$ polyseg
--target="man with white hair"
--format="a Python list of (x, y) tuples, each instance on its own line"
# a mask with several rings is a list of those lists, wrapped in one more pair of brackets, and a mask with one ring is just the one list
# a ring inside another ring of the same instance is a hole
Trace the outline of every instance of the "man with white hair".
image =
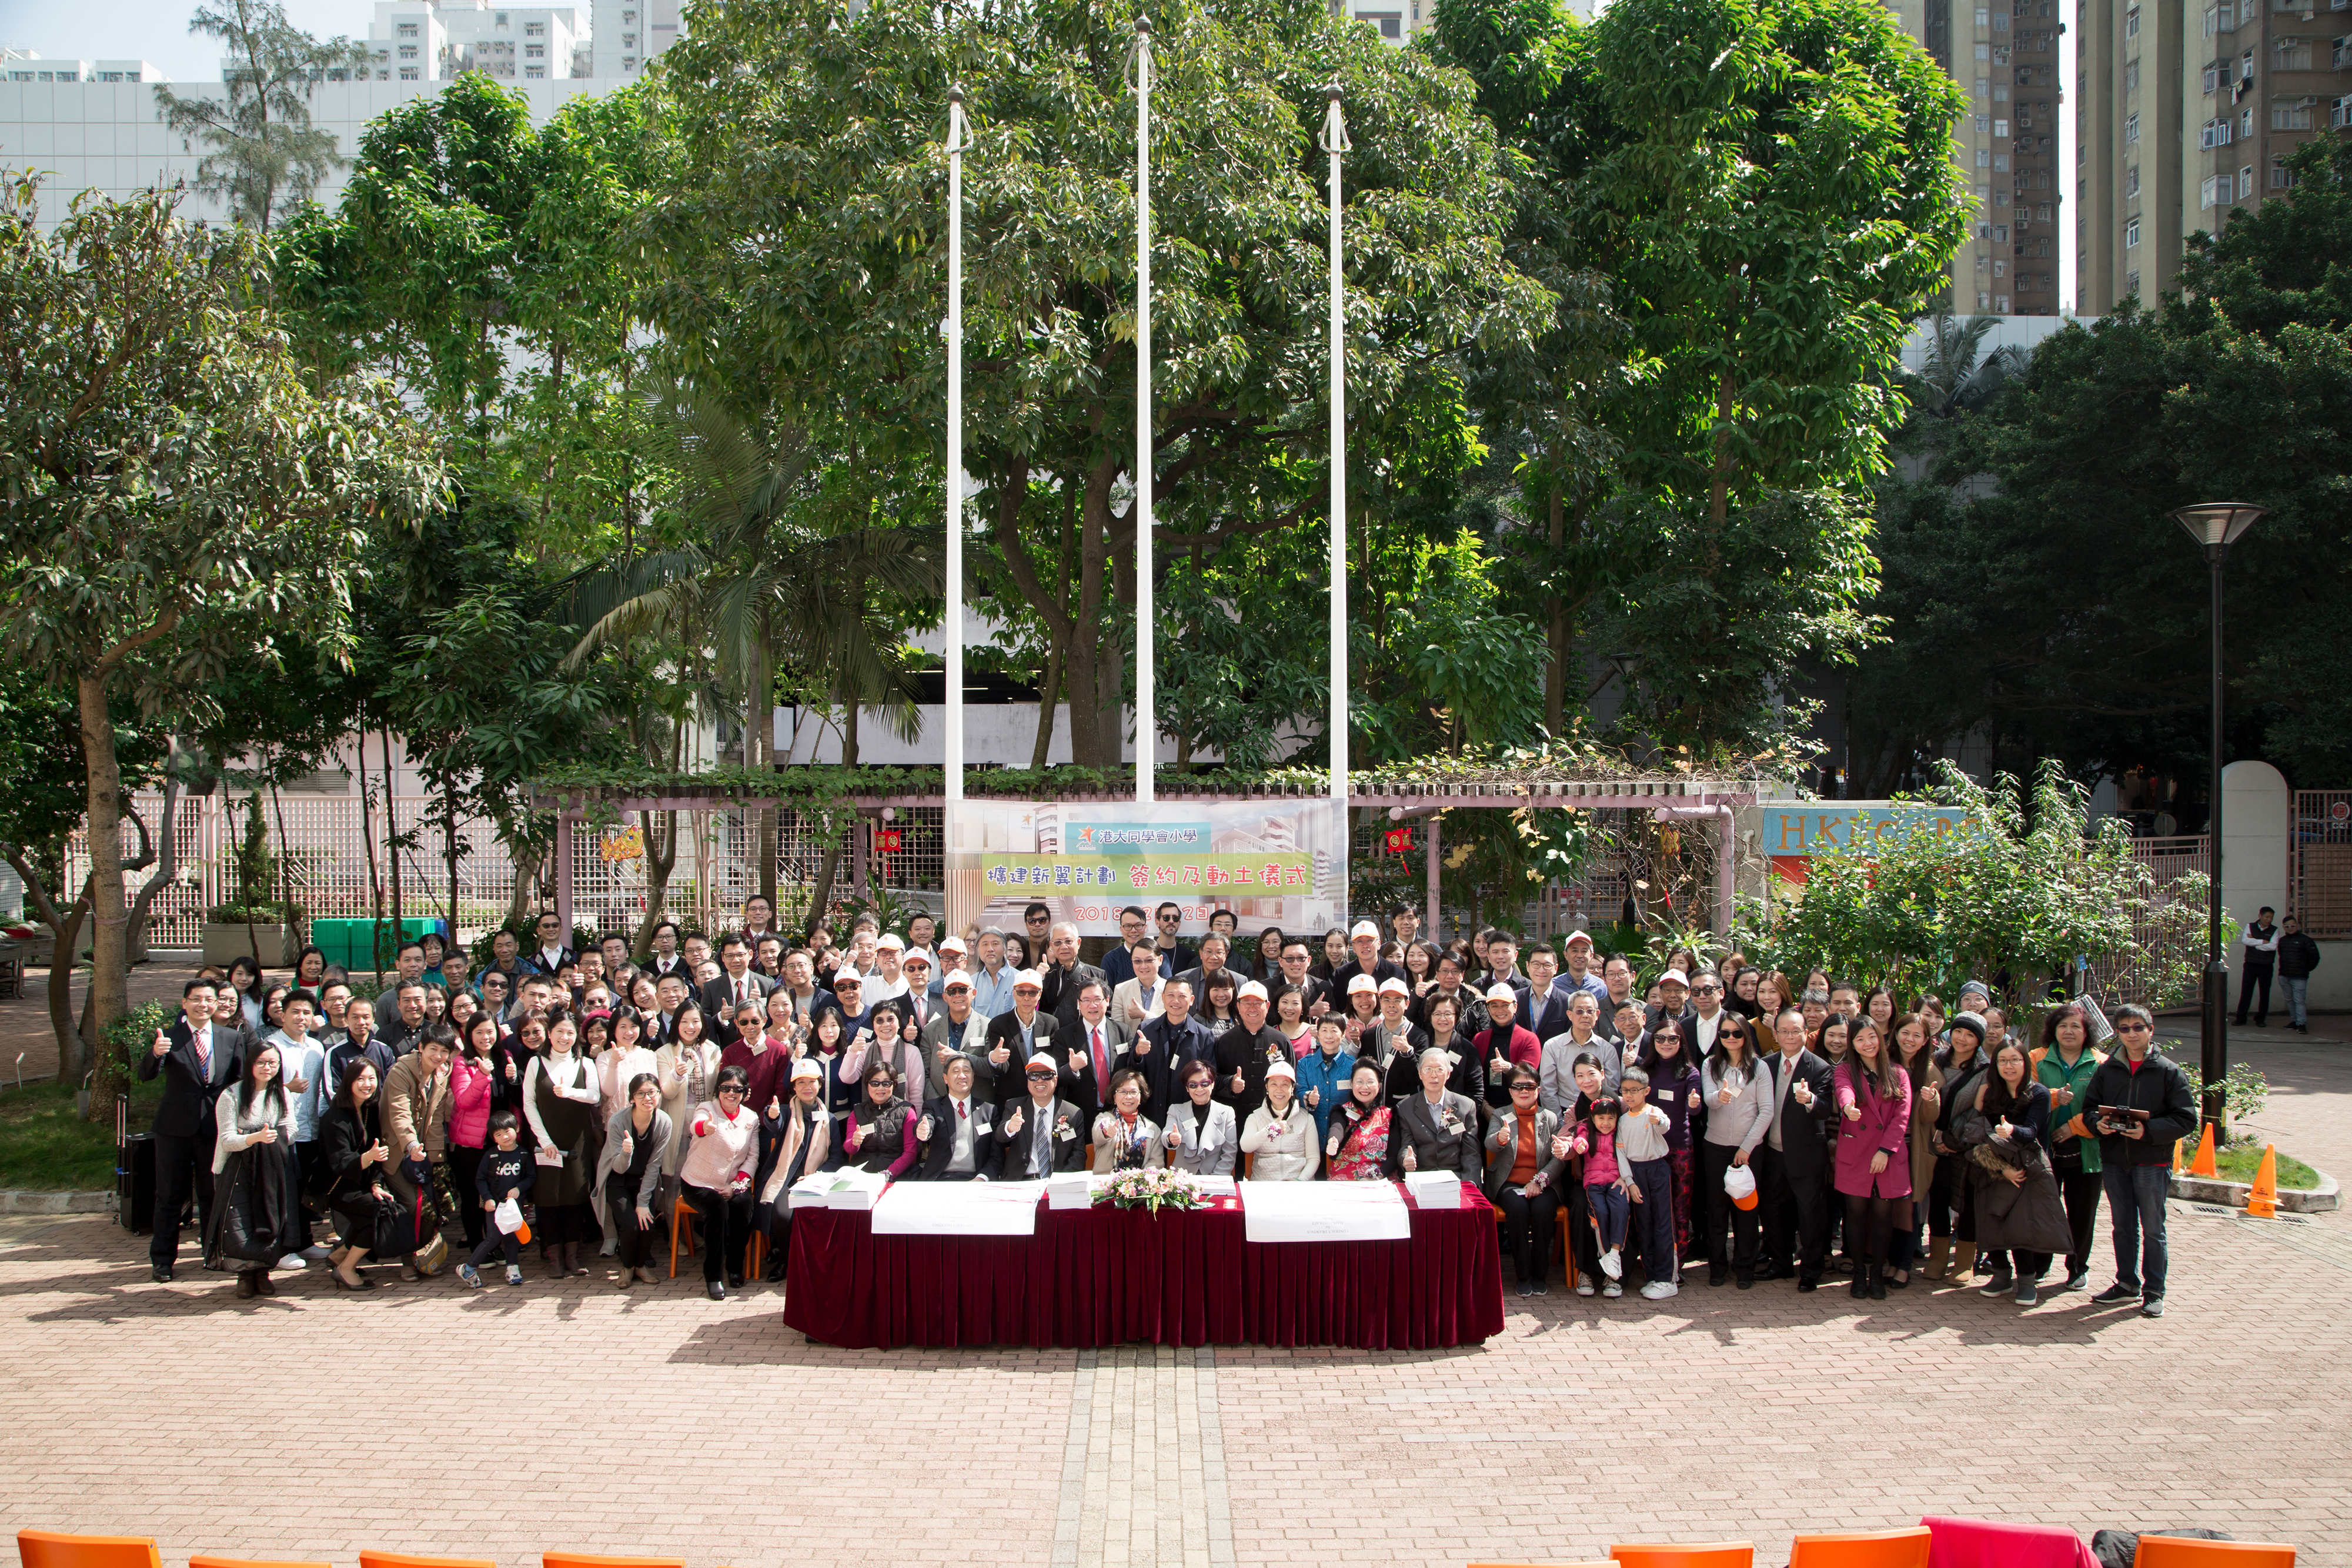
[(1334, 991), (1344, 998), (1349, 981), (1360, 973), (1370, 976), (1374, 982), (1391, 977), (1408, 978), (1401, 965), (1379, 957), (1380, 936), (1378, 925), (1370, 920), (1360, 920), (1350, 929), (1349, 942), (1353, 957), (1338, 967), (1331, 976)]
[(1042, 976), (1045, 987), (1040, 1006), (1067, 1030), (1077, 1019), (1077, 992), (1089, 980), (1101, 983), (1106, 999), (1111, 988), (1102, 969), (1081, 962), (1078, 957), (1079, 936), (1076, 924), (1061, 922), (1050, 925), (1046, 949), (1047, 966)]
[(1005, 934), (1001, 927), (985, 927), (977, 937), (978, 966), (973, 971), (975, 1009), (992, 1019), (1005, 1014), (1013, 1006), (1013, 979), (1014, 972), (1005, 962)]

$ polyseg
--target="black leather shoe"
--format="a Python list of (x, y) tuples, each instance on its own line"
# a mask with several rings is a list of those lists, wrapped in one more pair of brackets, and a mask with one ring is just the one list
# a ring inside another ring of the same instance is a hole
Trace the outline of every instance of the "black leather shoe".
[(726, 1287), (723, 1281), (717, 1280), (707, 1281), (707, 1293), (709, 1299), (715, 1301), (724, 1301), (726, 1293)]
[(1800, 1292), (1811, 1292), (1817, 1290), (1820, 1282), (1818, 1277), (1807, 1275), (1799, 1277), (1796, 1287)]
[(740, 1272), (730, 1270), (727, 1277), (727, 1283), (731, 1288), (740, 1290), (745, 1285), (745, 1277)]
[(1712, 1287), (1719, 1287), (1725, 1283), (1727, 1276), (1727, 1270), (1720, 1266), (1710, 1266), (1708, 1276), (1708, 1284)]
[(151, 1277), (154, 1282), (172, 1282), (173, 1276), (173, 1270), (171, 1265), (155, 1265), (151, 1268)]

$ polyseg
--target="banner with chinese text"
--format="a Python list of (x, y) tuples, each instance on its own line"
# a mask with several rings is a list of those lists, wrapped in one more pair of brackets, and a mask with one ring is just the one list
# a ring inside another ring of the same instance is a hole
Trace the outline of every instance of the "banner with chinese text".
[(1345, 812), (1328, 800), (1283, 800), (1229, 802), (1079, 803), (968, 800), (958, 812), (946, 855), (950, 928), (961, 931), (995, 925), (1017, 931), (1028, 904), (1043, 901), (1056, 921), (1075, 922), (1083, 936), (1117, 935), (1121, 907), (1176, 903), (1186, 934), (1198, 935), (1216, 910), (1232, 909), (1244, 933), (1267, 927), (1316, 932), (1342, 922), (1347, 882)]

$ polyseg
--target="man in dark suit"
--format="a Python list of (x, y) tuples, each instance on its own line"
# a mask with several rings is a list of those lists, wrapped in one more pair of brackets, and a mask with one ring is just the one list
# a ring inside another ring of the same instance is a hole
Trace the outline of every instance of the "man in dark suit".
[(1202, 939), (1196, 966), (1176, 976), (1190, 985), (1196, 1009), (1205, 1005), (1210, 980), (1218, 974), (1229, 975), (1236, 991), (1250, 977), (1230, 967), (1230, 949), (1225, 938), (1213, 934)]
[(551, 977), (576, 961), (576, 955), (565, 941), (560, 918), (552, 910), (541, 913), (535, 924), (536, 948), (522, 956), (521, 961), (524, 970)]
[(1543, 1041), (1567, 1030), (1570, 988), (1557, 984), (1558, 956), (1549, 944), (1539, 943), (1529, 949), (1525, 960), (1528, 986), (1521, 1000), (1520, 1022)]
[(1763, 1058), (1774, 1082), (1773, 1114), (1766, 1138), (1755, 1152), (1764, 1212), (1764, 1266), (1757, 1278), (1795, 1276), (1801, 1291), (1816, 1290), (1823, 1266), (1828, 1229), (1829, 1147), (1826, 1128), (1833, 1108), (1831, 1065), (1807, 1048), (1801, 1014), (1784, 1010), (1772, 1025), (1779, 1051)]
[(656, 925), (651, 940), (651, 951), (644, 967), (646, 972), (656, 979), (674, 974), (691, 983), (690, 967), (680, 947), (680, 931), (675, 920), (664, 919)]
[(745, 999), (763, 1000), (778, 982), (750, 968), (751, 949), (740, 936), (731, 935), (723, 939), (719, 950), (722, 975), (703, 988), (702, 998), (706, 1010), (717, 1015), (732, 1016), (735, 1004)]
[(1132, 1036), (1126, 1024), (1108, 1016), (1108, 986), (1098, 977), (1081, 982), (1076, 999), (1076, 1015), (1069, 1027), (1056, 1032), (1068, 1045), (1076, 1085), (1066, 1083), (1062, 1092), (1086, 1111), (1089, 1120), (1111, 1104), (1110, 1081)]
[(1482, 1184), (1485, 1174), (1476, 1100), (1446, 1088), (1451, 1069), (1446, 1051), (1433, 1049), (1423, 1053), (1416, 1067), (1421, 1088), (1399, 1101), (1393, 1109), (1394, 1125), (1389, 1146), (1387, 1171), (1392, 1180), (1411, 1171), (1454, 1170), (1465, 1180)]
[(1015, 971), (1013, 980), (1013, 1008), (992, 1020), (985, 1034), (991, 1057), (1002, 1046), (1007, 1052), (1007, 1062), (999, 1073), (997, 1091), (1010, 1098), (1019, 1093), (1022, 1083), (1012, 1064), (1026, 1061), (1039, 1052), (1052, 1052), (1057, 1035), (1056, 1022), (1038, 1007), (1043, 983), (1033, 970)]
[(1111, 989), (1104, 970), (1078, 960), (1079, 936), (1075, 924), (1056, 923), (1051, 928), (1047, 949), (1048, 960), (1042, 977), (1044, 987), (1040, 1006), (1066, 1029), (1077, 1019), (1077, 991), (1088, 980), (1101, 984), (1106, 1002)]
[[(1149, 919), (1141, 905), (1129, 905), (1122, 909), (1119, 915), (1120, 939), (1105, 954), (1102, 967), (1114, 990), (1119, 984), (1136, 977), (1133, 949), (1139, 944), (1149, 944)], [(1153, 959), (1160, 980), (1168, 977), (1174, 972), (1155, 951)]]
[(1215, 1060), (1219, 1077), (1214, 1098), (1232, 1106), (1238, 1121), (1245, 1124), (1249, 1115), (1264, 1100), (1266, 1070), (1275, 1060), (1291, 1061), (1288, 1040), (1266, 1021), (1267, 992), (1260, 982), (1248, 981), (1240, 986), (1234, 1007), (1238, 1021), (1216, 1040)]
[[(1196, 952), (1180, 938), (1181, 917), (1180, 906), (1172, 901), (1164, 901), (1157, 906), (1154, 918), (1157, 928), (1156, 944), (1162, 958), (1164, 974), (1171, 977), (1197, 967), (1200, 961)], [(1196, 989), (1195, 1003), (1202, 999)]]
[(1052, 1054), (1041, 1051), (1030, 1056), (1024, 1075), (1025, 1093), (1002, 1107), (991, 1134), (991, 1145), (997, 1153), (999, 1178), (1008, 1180), (1031, 1179), (1083, 1169), (1088, 1122), (1078, 1106), (1059, 1098), (1054, 1092), (1064, 1070)]
[(167, 1030), (159, 1030), (150, 1050), (137, 1061), (137, 1077), (143, 1082), (164, 1078), (152, 1128), (155, 1153), (155, 1202), (150, 1252), (152, 1278), (159, 1282), (171, 1281), (177, 1257), (180, 1213), (193, 1186), (198, 1207), (199, 1234), (214, 1197), (212, 1164), (217, 1139), (215, 1103), (220, 1092), (236, 1082), (242, 1068), (233, 1033), (215, 1018), (216, 992), (213, 983), (198, 978), (184, 985), (181, 1019)]
[(1356, 923), (1350, 931), (1350, 946), (1354, 956), (1335, 969), (1331, 977), (1332, 989), (1342, 998), (1346, 996), (1349, 983), (1358, 973), (1370, 975), (1375, 982), (1391, 977), (1408, 979), (1401, 965), (1379, 957), (1380, 936), (1378, 927), (1373, 921), (1362, 920)]
[(998, 1162), (992, 1160), (990, 1137), (998, 1110), (973, 1093), (973, 1067), (969, 1058), (957, 1053), (949, 1059), (944, 1074), (944, 1092), (924, 1102), (917, 1126), (918, 1149), (917, 1179), (954, 1181), (986, 1180)]
[(1686, 1041), (1692, 1039), (1696, 1012), (1690, 1007), (1688, 981), (1680, 970), (1669, 968), (1659, 977), (1658, 981), (1661, 1001), (1646, 1008), (1645, 1030), (1653, 1033), (1665, 1019), (1672, 1018), (1682, 1026), (1683, 1038)]
[(1302, 1002), (1302, 1017), (1311, 1019), (1319, 1016), (1319, 1011), (1339, 1010), (1340, 999), (1333, 991), (1330, 982), (1309, 972), (1313, 955), (1304, 937), (1286, 936), (1279, 956), (1281, 983), (1299, 991)]

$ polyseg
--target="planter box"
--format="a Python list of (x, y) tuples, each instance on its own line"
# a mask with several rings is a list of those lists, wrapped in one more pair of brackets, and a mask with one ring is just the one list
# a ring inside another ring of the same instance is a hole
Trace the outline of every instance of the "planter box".
[(202, 960), (208, 964), (226, 965), (240, 956), (252, 956), (257, 945), (259, 961), (265, 967), (291, 968), (299, 948), (292, 926), (281, 924), (217, 925), (207, 922), (202, 925)]
[[(2179, 1174), (2169, 1177), (2169, 1196), (2189, 1201), (2245, 1208), (2252, 1185)], [(2278, 1188), (2277, 1206), (2282, 1212), (2303, 1214), (2336, 1211), (2341, 1205), (2340, 1186), (2336, 1178), (2319, 1172), (2320, 1185), (2315, 1189)]]

